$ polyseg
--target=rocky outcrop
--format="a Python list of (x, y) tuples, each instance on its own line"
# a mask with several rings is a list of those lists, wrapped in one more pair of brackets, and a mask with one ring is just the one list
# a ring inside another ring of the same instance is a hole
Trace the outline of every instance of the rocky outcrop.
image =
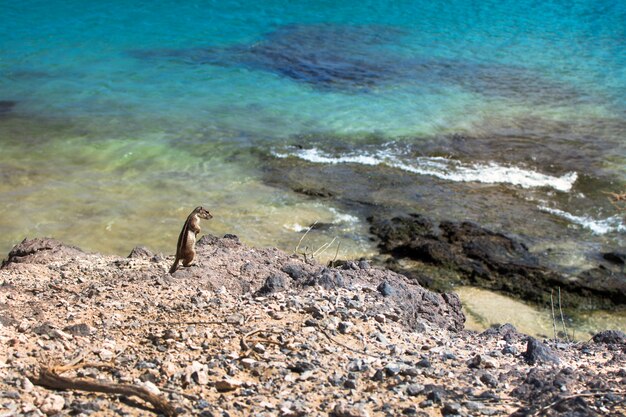
[[(172, 275), (179, 282), (185, 282), (192, 287), (227, 288), (238, 295), (253, 294), (263, 295), (290, 289), (300, 291), (312, 286), (318, 286), (328, 290), (340, 288), (369, 288), (381, 301), (375, 305), (367, 306), (366, 313), (373, 315), (393, 311), (408, 328), (421, 330), (424, 320), (440, 327), (456, 331), (462, 330), (465, 321), (459, 298), (453, 293), (441, 294), (430, 291), (401, 275), (385, 269), (371, 268), (367, 262), (355, 263), (350, 261), (339, 268), (331, 268), (304, 260), (297, 256), (291, 256), (277, 249), (253, 249), (240, 242), (236, 236), (228, 235), (224, 238), (205, 236), (197, 242), (196, 264), (189, 268), (182, 268)], [(97, 270), (97, 276), (121, 276), (138, 279), (150, 276), (157, 280), (166, 282), (172, 279), (163, 269), (167, 262), (163, 257), (155, 256), (146, 248), (134, 248), (128, 258), (118, 258), (86, 253), (77, 248), (48, 237), (22, 241), (12, 249), (2, 268), (7, 269), (17, 268), (17, 264), (47, 265), (51, 277), (56, 276), (55, 271), (61, 271), (64, 277), (77, 270)], [(383, 283), (391, 290), (385, 294), (379, 293), (376, 288)], [(141, 268), (134, 267), (141, 264)]]
[[(145, 389), (167, 406), (160, 410), (169, 415), (212, 416), (284, 416), (511, 415), (559, 415), (564, 410), (617, 415), (623, 414), (624, 356), (623, 333), (603, 333), (587, 344), (540, 342), (529, 348), (538, 359), (536, 365), (527, 364), (529, 341), (508, 324), (480, 333), (458, 331), (463, 321), (456, 295), (432, 293), (395, 273), (370, 266), (369, 261), (346, 262), (339, 268), (329, 268), (277, 250), (250, 248), (231, 235), (224, 238), (208, 236), (198, 241), (196, 265), (167, 274), (173, 259), (138, 248), (127, 258), (88, 253), (51, 239), (28, 240), (17, 246), (0, 271), (0, 394), (5, 415), (156, 415), (155, 409), (134, 395)], [(125, 398), (101, 392), (83, 392), (86, 381), (125, 387)], [(43, 382), (55, 370), (70, 382), (78, 380), (73, 389), (53, 390)], [(536, 349), (558, 353), (559, 363), (538, 357)], [(66, 372), (54, 366), (72, 364)]]
[(52, 238), (35, 238), (33, 239), (24, 239), (21, 243), (17, 245), (9, 252), (8, 257), (2, 264), (2, 268), (13, 263), (45, 264), (85, 254), (78, 247), (71, 246)]
[(445, 221), (437, 223), (419, 213), (410, 215), (390, 218), (382, 217), (370, 217), (371, 232), (379, 238), (381, 250), (398, 258), (408, 258), (451, 271), (460, 283), (506, 292), (526, 300), (544, 304), (550, 301), (550, 293), (560, 288), (562, 295), (562, 303), (570, 308), (605, 308), (626, 304), (626, 276), (622, 271), (602, 265), (573, 277), (564, 275), (541, 264), (540, 260), (522, 243), (504, 234), (494, 232), (470, 222), (457, 222)]

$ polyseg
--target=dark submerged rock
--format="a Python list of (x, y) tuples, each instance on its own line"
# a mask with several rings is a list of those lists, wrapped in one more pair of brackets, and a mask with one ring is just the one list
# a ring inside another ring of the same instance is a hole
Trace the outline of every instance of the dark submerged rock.
[[(584, 272), (574, 278), (563, 275), (541, 264), (538, 258), (530, 252), (524, 244), (502, 233), (493, 232), (474, 223), (443, 221), (438, 224), (418, 213), (390, 218), (376, 216), (368, 217), (371, 232), (381, 240), (379, 246), (383, 252), (390, 253), (396, 258), (408, 258), (452, 272), (460, 283), (506, 292), (526, 300), (544, 304), (550, 302), (550, 294), (556, 287), (561, 289), (563, 305), (569, 308), (595, 308), (626, 304), (626, 274), (600, 266)], [(416, 271), (406, 270), (396, 264), (393, 269), (410, 277), (415, 275)], [(417, 279), (425, 285), (429, 281)]]
[[(570, 87), (546, 78), (521, 66), (476, 62), (468, 60), (422, 57), (408, 58), (383, 47), (387, 44), (394, 43), (404, 34), (401, 30), (389, 26), (373, 25), (348, 26), (331, 24), (282, 25), (248, 44), (236, 45), (224, 48), (210, 47), (193, 47), (184, 49), (138, 50), (129, 52), (132, 56), (145, 60), (165, 60), (194, 66), (207, 65), (232, 66), (271, 72), (294, 81), (308, 84), (317, 89), (366, 93), (374, 87), (379, 87), (399, 82), (431, 85), (435, 83), (459, 85), (466, 89), (490, 95), (500, 95), (523, 94), (529, 97), (545, 97), (548, 92), (551, 97), (574, 98), (580, 93)], [(517, 87), (524, 84), (523, 90)]]
[(618, 252), (606, 252), (608, 253), (603, 253), (602, 255), (604, 259), (615, 264), (622, 265), (626, 264), (626, 253)]
[(11, 112), (16, 105), (17, 103), (16, 101), (8, 100), (0, 100), (0, 117), (7, 114)]

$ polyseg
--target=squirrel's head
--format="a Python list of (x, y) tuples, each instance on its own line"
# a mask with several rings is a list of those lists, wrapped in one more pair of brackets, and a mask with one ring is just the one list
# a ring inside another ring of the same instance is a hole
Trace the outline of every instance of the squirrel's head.
[(203, 219), (210, 219), (213, 217), (209, 211), (205, 209), (201, 206), (198, 206), (194, 211), (195, 214), (199, 217)]

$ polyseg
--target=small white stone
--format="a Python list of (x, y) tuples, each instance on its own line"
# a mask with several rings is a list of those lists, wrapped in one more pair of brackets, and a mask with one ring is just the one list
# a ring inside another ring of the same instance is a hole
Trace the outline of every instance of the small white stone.
[(54, 338), (69, 340), (73, 339), (73, 337), (72, 335), (61, 330), (55, 329), (54, 328), (51, 332), (51, 336)]
[(160, 395), (161, 393), (160, 389), (153, 383), (150, 381), (144, 381), (141, 385), (151, 393), (155, 395)]
[(215, 388), (216, 388), (218, 392), (225, 392), (235, 390), (244, 384), (241, 381), (226, 377), (222, 380), (216, 382), (215, 384)]
[(55, 394), (49, 394), (44, 400), (40, 408), (42, 412), (48, 415), (58, 414), (63, 408), (65, 404), (65, 401), (63, 397)]
[(18, 331), (21, 333), (23, 333), (27, 331), (30, 327), (30, 322), (29, 324), (28, 320), (22, 320), (19, 325), (18, 327)]
[(24, 378), (22, 381), (22, 389), (27, 393), (32, 391), (34, 387), (34, 386), (31, 381), (27, 378)]
[(102, 349), (99, 351), (99, 355), (102, 360), (106, 361), (110, 361), (114, 357), (114, 353), (106, 349)]
[(247, 369), (251, 369), (257, 362), (257, 361), (251, 358), (243, 358), (241, 361), (242, 366)]

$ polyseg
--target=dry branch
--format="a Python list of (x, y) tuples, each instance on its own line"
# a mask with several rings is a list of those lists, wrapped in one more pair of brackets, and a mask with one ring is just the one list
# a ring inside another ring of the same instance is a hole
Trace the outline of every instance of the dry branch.
[(581, 393), (564, 396), (559, 397), (554, 401), (538, 409), (533, 415), (536, 416), (545, 414), (545, 411), (565, 401), (576, 398), (602, 397), (611, 394), (624, 397), (626, 393), (619, 391), (604, 391), (600, 392), (586, 393)]
[(355, 353), (365, 355), (373, 358), (380, 359), (380, 357), (361, 350), (356, 349), (349, 346), (340, 342), (335, 339), (330, 335), (328, 333), (324, 328), (318, 327), (318, 328), (324, 336), (332, 342), (338, 345), (339, 346), (344, 348)]
[(135, 385), (110, 383), (81, 378), (72, 378), (59, 375), (57, 369), (53, 367), (49, 368), (41, 366), (39, 374), (31, 378), (33, 383), (47, 388), (58, 390), (76, 390), (112, 394), (118, 394), (128, 396), (135, 396), (149, 403), (158, 411), (169, 417), (178, 415), (176, 409), (165, 399), (153, 394), (146, 389)]
[(626, 192), (622, 193), (606, 192), (604, 193), (608, 195), (608, 198), (611, 204), (616, 208), (621, 211), (626, 211)]

